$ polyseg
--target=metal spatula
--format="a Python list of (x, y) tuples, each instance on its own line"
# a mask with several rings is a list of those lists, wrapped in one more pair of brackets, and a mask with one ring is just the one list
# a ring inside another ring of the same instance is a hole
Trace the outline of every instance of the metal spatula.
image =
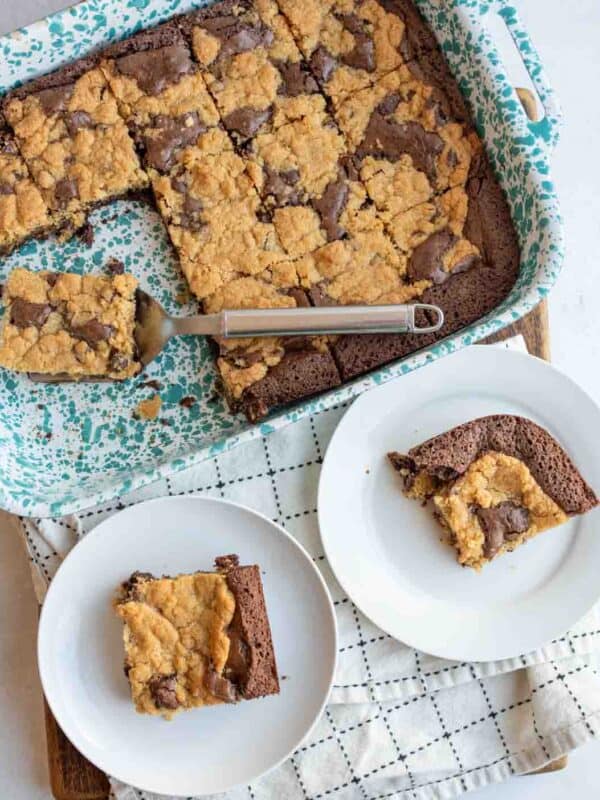
[[(444, 319), (442, 310), (434, 305), (419, 303), (406, 305), (313, 307), (274, 309), (225, 310), (219, 313), (181, 318), (170, 317), (156, 300), (142, 290), (137, 290), (136, 299), (137, 303), (135, 336), (139, 361), (145, 366), (157, 357), (171, 337), (182, 335), (199, 335), (235, 338), (263, 336), (299, 336), (321, 334), (378, 333), (412, 333), (423, 334), (435, 332), (442, 326)], [(75, 380), (67, 375), (34, 374), (30, 376), (34, 381), (55, 383)], [(416, 311), (426, 312), (427, 318), (436, 321), (422, 328), (416, 323)]]

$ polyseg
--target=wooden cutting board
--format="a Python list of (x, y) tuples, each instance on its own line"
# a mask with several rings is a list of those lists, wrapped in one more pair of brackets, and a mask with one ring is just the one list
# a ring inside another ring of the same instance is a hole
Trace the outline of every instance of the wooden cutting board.
[[(107, 800), (109, 793), (109, 783), (105, 774), (95, 767), (80, 754), (65, 736), (55, 720), (49, 708), (46, 706), (46, 727), (50, 780), (53, 794), (56, 800)], [(550, 344), (547, 307), (545, 300), (532, 312), (521, 320), (485, 340), (485, 343), (494, 343), (518, 334), (524, 335), (529, 352), (550, 361)], [(565, 768), (567, 761), (566, 756), (548, 765), (537, 772), (547, 772)]]

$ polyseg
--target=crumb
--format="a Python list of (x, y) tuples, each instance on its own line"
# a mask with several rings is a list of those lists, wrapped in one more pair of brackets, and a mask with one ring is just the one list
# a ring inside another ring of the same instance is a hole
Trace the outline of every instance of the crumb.
[(150, 420), (154, 420), (158, 416), (162, 403), (160, 395), (156, 394), (150, 398), (139, 402), (135, 409), (134, 416), (139, 419)]
[(94, 229), (92, 225), (88, 222), (86, 222), (83, 227), (80, 228), (77, 233), (78, 238), (88, 247), (91, 247), (94, 241)]
[(160, 381), (156, 379), (151, 379), (141, 383), (136, 386), (136, 388), (148, 387), (158, 391), (163, 387)]
[(191, 300), (190, 295), (187, 289), (184, 289), (175, 296), (176, 302), (182, 305), (186, 304)]
[(185, 408), (191, 408), (196, 402), (196, 398), (192, 396), (185, 396), (179, 401), (179, 405)]
[(51, 432), (47, 432), (46, 434), (45, 432), (45, 438), (46, 440), (50, 440), (52, 438), (52, 434)]
[(368, 468), (366, 468), (365, 471), (366, 474), (370, 474), (370, 469)]
[(41, 404), (37, 404), (37, 406), (36, 406), (38, 410), (44, 410), (46, 406), (45, 405), (40, 403)]
[(162, 425), (165, 427), (170, 427), (171, 424), (170, 421), (164, 418), (161, 418), (159, 421), (161, 425)]
[(209, 404), (213, 404), (219, 401), (220, 397), (221, 396), (217, 393), (213, 393), (207, 400), (206, 402)]
[(283, 681), (287, 680), (289, 676), (285, 675), (282, 675), (280, 678), (281, 681)]
[(119, 275), (125, 273), (125, 266), (123, 262), (116, 258), (112, 257), (107, 261), (106, 266), (107, 270), (113, 275)]

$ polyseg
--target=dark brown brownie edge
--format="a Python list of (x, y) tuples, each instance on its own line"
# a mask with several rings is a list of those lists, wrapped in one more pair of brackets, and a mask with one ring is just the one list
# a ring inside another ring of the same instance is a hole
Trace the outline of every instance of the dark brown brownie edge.
[(215, 564), (225, 575), (228, 586), (236, 601), (236, 613), (234, 618), (238, 631), (249, 650), (249, 664), (244, 682), (238, 686), (243, 699), (247, 700), (273, 694), (278, 694), (280, 690), (277, 668), (270, 627), (264, 596), (260, 571), (257, 565), (239, 566), (237, 555), (216, 558)]
[(274, 408), (300, 400), (338, 386), (342, 383), (334, 360), (330, 352), (323, 352), (312, 349), (299, 349), (286, 352), (282, 360), (268, 371), (266, 376), (246, 389), (236, 407), (244, 412), (250, 422), (256, 422), (261, 419)]
[(469, 465), (486, 451), (498, 451), (519, 459), (527, 466), (542, 489), (549, 496), (568, 514), (582, 514), (596, 506), (598, 500), (593, 490), (585, 481), (569, 456), (552, 435), (529, 419), (511, 415), (494, 415), (473, 420), (430, 439), (411, 449), (407, 455), (389, 452), (388, 456), (395, 469), (404, 473), (406, 485), (417, 472), (424, 471), (442, 481), (454, 480), (468, 469)]

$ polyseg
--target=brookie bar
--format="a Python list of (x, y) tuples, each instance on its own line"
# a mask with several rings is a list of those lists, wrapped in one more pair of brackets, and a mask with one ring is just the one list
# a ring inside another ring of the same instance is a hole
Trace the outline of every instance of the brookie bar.
[(259, 566), (240, 566), (237, 555), (215, 558), (216, 571), (158, 578), (146, 573), (135, 572), (122, 586), (114, 608), (124, 624), (125, 672), (130, 684), (132, 699), (137, 711), (169, 718), (179, 710), (223, 703), (233, 703), (279, 693), (278, 675), (260, 574)]

